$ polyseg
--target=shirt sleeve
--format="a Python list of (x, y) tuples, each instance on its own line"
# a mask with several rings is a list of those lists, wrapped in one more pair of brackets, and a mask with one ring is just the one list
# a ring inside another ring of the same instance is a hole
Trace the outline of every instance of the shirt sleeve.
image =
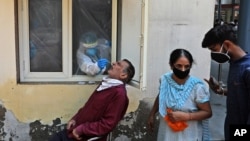
[(97, 62), (93, 62), (90, 57), (84, 54), (84, 50), (81, 48), (79, 48), (77, 52), (77, 59), (78, 65), (80, 69), (80, 70), (89, 75), (93, 75), (91, 76), (98, 74), (96, 73), (100, 72), (100, 68), (98, 66)]
[(204, 103), (209, 101), (210, 99), (210, 94), (208, 89), (205, 85), (201, 84), (197, 84), (195, 87), (195, 102), (200, 103)]
[(112, 100), (112, 102), (108, 103), (108, 105), (104, 113), (104, 114), (99, 121), (89, 122), (83, 123), (76, 127), (76, 131), (79, 135), (96, 136), (106, 135), (114, 129), (118, 123), (122, 118), (126, 112), (128, 105), (128, 99), (125, 93), (121, 94), (116, 94)]

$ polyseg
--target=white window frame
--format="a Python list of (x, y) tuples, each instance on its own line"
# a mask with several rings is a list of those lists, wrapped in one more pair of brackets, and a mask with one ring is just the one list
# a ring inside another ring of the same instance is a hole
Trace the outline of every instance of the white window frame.
[[(85, 82), (91, 82), (100, 81), (104, 75), (91, 76), (85, 75), (72, 75), (72, 49), (73, 51), (72, 42), (72, 0), (62, 0), (62, 35), (62, 63), (63, 65), (62, 72), (30, 72), (29, 42), (29, 21), (28, 4), (28, 0), (17, 0), (18, 4), (18, 12), (19, 46), (20, 82), (56, 82), (54, 83), (61, 82), (65, 83), (70, 82), (77, 82), (80, 84), (85, 84)], [(140, 66), (136, 66), (137, 70), (137, 75), (140, 75), (139, 80), (132, 81), (131, 85), (136, 87), (143, 91), (146, 90), (147, 58), (147, 47), (148, 25), (148, 0), (140, 0), (142, 3), (141, 32), (140, 43), (141, 41), (140, 48), (141, 48), (140, 55)], [(117, 61), (117, 14), (118, 0), (112, 0), (112, 31), (111, 40), (112, 38), (111, 62)], [(130, 54), (126, 55), (129, 56)]]
[[(63, 65), (62, 72), (30, 72), (29, 47), (29, 21), (28, 4), (28, 0), (18, 0), (18, 11), (19, 33), (19, 46), (20, 68), (20, 81), (23, 82), (65, 82), (94, 81), (100, 81), (104, 75), (91, 76), (85, 75), (72, 75), (72, 51), (73, 50), (72, 43), (72, 0), (62, 0), (62, 57), (62, 63)], [(111, 61), (116, 60), (116, 46), (117, 18), (117, 0), (112, 0), (112, 52)]]
[(147, 49), (148, 45), (147, 41), (148, 37), (148, 7), (149, 1), (147, 0), (123, 0), (122, 3), (122, 19), (121, 36), (123, 36), (120, 42), (121, 46), (120, 50), (122, 50), (119, 56), (118, 56), (121, 60), (123, 56), (124, 58), (128, 57), (128, 59), (133, 63), (134, 63), (136, 71), (133, 80), (130, 84), (135, 87), (141, 90), (141, 91), (145, 91), (147, 86)]

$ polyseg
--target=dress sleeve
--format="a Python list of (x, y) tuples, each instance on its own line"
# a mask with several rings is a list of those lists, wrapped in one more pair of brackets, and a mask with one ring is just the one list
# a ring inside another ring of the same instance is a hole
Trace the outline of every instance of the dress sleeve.
[(97, 62), (93, 62), (91, 58), (85, 54), (83, 49), (81, 48), (80, 47), (77, 51), (77, 59), (78, 65), (81, 71), (87, 74), (88, 75), (94, 76), (94, 75), (98, 74), (99, 71), (100, 73), (100, 68), (98, 66)]
[(201, 84), (197, 84), (195, 87), (195, 102), (200, 103), (204, 103), (209, 101), (210, 99), (210, 93), (208, 89), (205, 85)]

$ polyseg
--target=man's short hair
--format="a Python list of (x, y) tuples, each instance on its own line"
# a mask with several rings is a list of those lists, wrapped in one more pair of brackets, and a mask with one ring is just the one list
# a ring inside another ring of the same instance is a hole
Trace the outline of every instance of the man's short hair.
[(205, 48), (215, 44), (221, 44), (226, 40), (228, 40), (232, 42), (237, 45), (238, 44), (237, 39), (237, 35), (235, 30), (234, 30), (232, 25), (225, 24), (223, 25), (216, 26), (212, 28), (206, 33), (202, 42), (202, 47)]
[(125, 59), (122, 60), (128, 63), (128, 67), (127, 68), (126, 67), (124, 71), (126, 72), (128, 76), (126, 80), (125, 79), (126, 83), (129, 83), (132, 79), (133, 78), (135, 73), (135, 69), (133, 65), (129, 60)]

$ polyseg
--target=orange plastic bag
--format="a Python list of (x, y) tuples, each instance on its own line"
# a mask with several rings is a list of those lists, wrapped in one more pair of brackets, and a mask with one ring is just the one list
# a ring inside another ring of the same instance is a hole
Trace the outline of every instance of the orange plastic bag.
[[(165, 120), (171, 129), (175, 132), (183, 131), (184, 129), (188, 127), (188, 124), (184, 121), (182, 121), (172, 122), (169, 118), (168, 114), (167, 114), (164, 119), (165, 119)], [(172, 109), (169, 109), (168, 107), (167, 112), (168, 113), (172, 112)]]

